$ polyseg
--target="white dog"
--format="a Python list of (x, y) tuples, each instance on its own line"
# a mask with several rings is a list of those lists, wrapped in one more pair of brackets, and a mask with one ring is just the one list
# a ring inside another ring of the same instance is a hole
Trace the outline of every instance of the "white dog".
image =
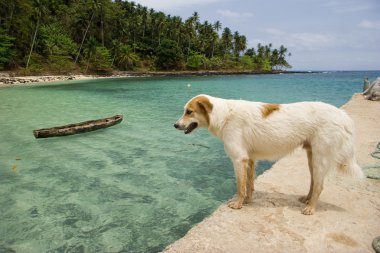
[(180, 130), (184, 130), (184, 134), (189, 134), (198, 127), (206, 128), (214, 135), (220, 138), (224, 143), (225, 151), (233, 162), (237, 183), (237, 197), (229, 201), (228, 206), (235, 209), (241, 208), (243, 204), (251, 201), (254, 188), (255, 160), (276, 160), (288, 154), (301, 145), (306, 150), (311, 178), (310, 190), (306, 196), (299, 199), (308, 205), (302, 210), (303, 214), (310, 215), (314, 213), (318, 199), (323, 187), (324, 177), (329, 170), (337, 169), (359, 178), (364, 176), (356, 161), (354, 153), (354, 127), (353, 122), (345, 112), (333, 106), (320, 102), (304, 102), (288, 104), (270, 104), (258, 102), (252, 102), (241, 100), (229, 100), (203, 95), (198, 95), (190, 100), (185, 106), (183, 115), (173, 126)]

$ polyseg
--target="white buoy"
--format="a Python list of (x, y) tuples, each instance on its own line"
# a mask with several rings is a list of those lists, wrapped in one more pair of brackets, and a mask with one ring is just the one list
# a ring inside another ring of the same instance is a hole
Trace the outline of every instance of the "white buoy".
[(187, 87), (190, 88), (191, 86), (191, 84), (187, 84)]

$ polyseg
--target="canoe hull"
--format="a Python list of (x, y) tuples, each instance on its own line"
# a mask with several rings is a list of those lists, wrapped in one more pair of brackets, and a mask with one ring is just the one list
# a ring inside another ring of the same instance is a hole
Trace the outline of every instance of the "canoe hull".
[(72, 124), (67, 125), (48, 128), (38, 129), (33, 131), (35, 138), (42, 138), (55, 137), (64, 136), (82, 133), (88, 132), (110, 127), (119, 123), (123, 120), (123, 115), (116, 115), (111, 117), (101, 119), (93, 120)]

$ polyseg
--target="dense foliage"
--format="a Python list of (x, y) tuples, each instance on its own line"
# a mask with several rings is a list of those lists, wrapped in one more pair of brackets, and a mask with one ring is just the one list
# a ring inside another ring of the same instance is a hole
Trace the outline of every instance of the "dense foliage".
[(114, 70), (154, 70), (158, 69), (171, 70), (175, 69), (202, 70), (247, 70), (268, 71), (290, 67), (285, 58), (289, 55), (286, 48), (282, 46), (278, 49), (273, 49), (271, 44), (263, 46), (259, 44), (256, 49), (252, 48), (247, 50), (247, 38), (237, 32), (233, 32), (227, 27), (222, 29), (222, 25), (218, 20), (213, 24), (208, 21), (201, 23), (197, 12), (185, 20), (178, 16), (171, 16), (128, 1), (114, 0), (0, 0), (0, 69), (20, 69), (26, 73), (49, 72), (53, 73), (86, 72), (108, 73)]

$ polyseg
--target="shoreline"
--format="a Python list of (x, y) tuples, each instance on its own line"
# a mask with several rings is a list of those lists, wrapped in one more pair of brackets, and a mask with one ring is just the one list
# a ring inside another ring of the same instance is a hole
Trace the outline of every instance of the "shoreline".
[(8, 74), (4, 73), (0, 73), (0, 87), (9, 87), (23, 85), (30, 85), (39, 83), (47, 83), (63, 81), (78, 80), (87, 80), (100, 78), (101, 77), (90, 75), (52, 75), (30, 76), (12, 76)]
[(43, 75), (23, 76), (17, 75), (13, 72), (0, 72), (0, 87), (7, 87), (19, 85), (25, 85), (37, 83), (46, 83), (63, 81), (80, 80), (85, 80), (107, 78), (116, 78), (139, 77), (170, 77), (193, 76), (206, 76), (229, 75), (257, 75), (280, 74), (300, 74), (321, 73), (321, 71), (274, 71), (270, 72), (250, 71), (213, 71), (148, 71), (136, 72), (130, 71), (120, 72), (116, 72), (110, 75), (95, 75), (79, 74), (57, 75)]
[[(372, 240), (379, 235), (380, 213), (380, 180), (367, 178), (359, 183), (343, 177), (338, 173), (329, 175), (325, 181), (325, 186), (320, 198), (315, 214), (310, 216), (301, 215), (301, 210), (304, 205), (297, 200), (306, 193), (309, 186), (310, 179), (306, 156), (302, 150), (298, 150), (276, 162), (271, 168), (255, 179), (255, 190), (252, 203), (244, 205), (241, 210), (231, 210), (225, 202), (213, 213), (188, 231), (184, 236), (166, 247), (163, 251), (167, 253), (188, 252), (315, 252), (374, 252), (372, 245)], [(380, 110), (380, 102), (365, 100), (362, 94), (354, 94), (352, 98), (340, 108), (346, 111), (355, 122), (357, 138), (356, 142), (357, 158), (359, 165), (367, 170), (380, 165), (380, 161), (370, 156), (380, 139), (380, 118), (375, 116)]]

